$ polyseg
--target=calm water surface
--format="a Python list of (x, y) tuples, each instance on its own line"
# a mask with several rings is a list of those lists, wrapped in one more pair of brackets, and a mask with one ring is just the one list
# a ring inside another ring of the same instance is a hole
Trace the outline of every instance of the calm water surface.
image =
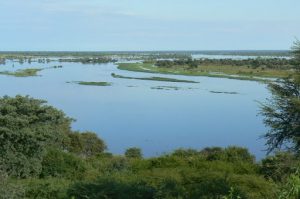
[[(153, 156), (168, 152), (180, 147), (200, 149), (207, 146), (222, 146), (235, 145), (247, 147), (259, 158), (264, 156), (264, 140), (259, 138), (266, 130), (258, 113), (259, 109), (257, 101), (264, 101), (269, 95), (265, 85), (257, 82), (203, 77), (192, 77), (154, 74), (140, 73), (118, 70), (115, 64), (85, 65), (78, 63), (54, 63), (44, 64), (34, 63), (21, 65), (17, 63), (7, 62), (6, 65), (0, 65), (0, 71), (52, 66), (57, 65), (63, 65), (63, 68), (47, 69), (40, 72), (41, 76), (21, 78), (0, 75), (0, 95), (14, 96), (18, 94), (29, 95), (33, 97), (47, 100), (50, 104), (62, 110), (69, 116), (77, 120), (73, 125), (74, 130), (90, 130), (95, 132), (106, 141), (110, 152), (122, 154), (126, 148), (134, 146), (142, 148), (145, 156)], [(198, 81), (198, 84), (116, 79), (111, 77), (111, 73), (129, 76), (144, 77), (157, 76)], [(105, 87), (85, 86), (69, 83), (67, 81), (104, 81), (111, 82), (112, 86)], [(176, 86), (182, 88), (178, 90), (165, 90), (151, 89), (158, 86)], [(225, 92), (237, 92), (238, 94), (213, 93), (210, 91)]]

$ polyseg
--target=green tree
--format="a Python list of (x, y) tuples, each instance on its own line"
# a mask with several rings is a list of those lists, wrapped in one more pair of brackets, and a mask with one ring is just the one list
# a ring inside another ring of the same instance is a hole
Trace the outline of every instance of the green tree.
[(5, 96), (6, 97), (0, 98), (0, 165), (8, 175), (23, 178), (38, 175), (41, 170), (41, 163), (43, 155), (47, 147), (51, 146), (63, 149), (67, 138), (67, 134), (70, 133), (70, 125), (72, 120), (66, 116), (63, 112), (45, 104), (46, 102), (42, 100), (38, 100), (28, 97), (17, 96), (13, 98)]
[(300, 75), (296, 75), (270, 84), (269, 88), (273, 96), (268, 100), (266, 104), (262, 104), (261, 109), (261, 114), (265, 117), (264, 122), (266, 126), (270, 127), (270, 129), (264, 136), (267, 140), (267, 144), (269, 152), (270, 152), (276, 149), (287, 148), (296, 151), (300, 151)]
[(132, 147), (133, 148), (128, 148), (125, 152), (125, 157), (130, 158), (142, 158), (142, 153), (140, 148)]
[(254, 163), (255, 161), (255, 157), (249, 153), (248, 149), (240, 147), (232, 146), (226, 147), (224, 151), (226, 155), (226, 160), (230, 162), (243, 162)]
[(89, 157), (97, 155), (103, 153), (107, 148), (107, 147), (104, 141), (98, 137), (95, 133), (91, 132), (84, 132), (82, 133), (76, 132), (69, 134), (70, 140), (69, 147), (69, 151), (76, 154), (80, 155), (83, 157)]
[(270, 129), (264, 136), (267, 140), (267, 144), (269, 152), (270, 152), (276, 149), (282, 149), (283, 147), (289, 149), (299, 152), (300, 148), (300, 70), (300, 44), (299, 40), (296, 40), (292, 49), (293, 54), (296, 61), (296, 68), (297, 70), (294, 75), (287, 78), (282, 79), (278, 80), (274, 83), (269, 83), (269, 89), (272, 94), (272, 98), (268, 99), (266, 104), (262, 104), (261, 109), (261, 114), (265, 117), (264, 122), (266, 126), (270, 127)]

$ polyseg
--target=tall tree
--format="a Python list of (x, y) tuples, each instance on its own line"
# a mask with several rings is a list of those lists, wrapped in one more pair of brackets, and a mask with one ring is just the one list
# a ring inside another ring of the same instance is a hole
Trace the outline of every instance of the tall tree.
[(285, 148), (290, 149), (297, 152), (300, 152), (300, 73), (300, 62), (298, 62), (300, 59), (300, 42), (297, 40), (292, 48), (292, 51), (297, 64), (296, 67), (297, 70), (294, 75), (287, 78), (282, 79), (278, 80), (274, 83), (269, 83), (269, 89), (272, 93), (272, 97), (268, 100), (266, 104), (262, 104), (261, 110), (261, 114), (265, 117), (264, 122), (266, 126), (270, 127), (270, 130), (263, 136), (267, 139), (267, 143), (269, 152), (279, 149)]

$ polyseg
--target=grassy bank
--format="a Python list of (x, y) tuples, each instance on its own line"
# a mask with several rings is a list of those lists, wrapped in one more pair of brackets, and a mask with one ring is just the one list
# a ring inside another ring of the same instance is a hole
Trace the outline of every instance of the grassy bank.
[(173, 82), (191, 83), (199, 83), (199, 82), (187, 80), (183, 80), (171, 78), (159, 77), (131, 77), (119, 75), (112, 73), (112, 77), (117, 78), (127, 79), (144, 80), (158, 81)]
[(157, 67), (151, 63), (120, 63), (118, 66), (119, 69), (124, 70), (139, 72), (153, 73), (172, 74), (177, 75), (198, 76), (202, 76), (223, 78), (244, 80), (267, 81), (262, 78), (280, 78), (285, 77), (292, 73), (291, 71), (285, 70), (266, 69), (260, 68), (255, 69), (244, 66), (215, 66), (211, 65), (207, 66), (200, 66), (196, 68), (192, 68), (192, 69), (187, 66), (183, 66), (163, 67)]

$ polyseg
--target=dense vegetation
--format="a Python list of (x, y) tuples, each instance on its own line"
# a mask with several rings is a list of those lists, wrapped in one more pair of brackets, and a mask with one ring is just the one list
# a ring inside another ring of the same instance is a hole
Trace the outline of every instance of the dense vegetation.
[(191, 68), (195, 68), (203, 66), (201, 65), (210, 66), (208, 65), (217, 66), (244, 66), (255, 69), (259, 67), (262, 67), (270, 69), (293, 69), (297, 62), (295, 59), (273, 58), (266, 59), (262, 58), (257, 58), (255, 59), (236, 60), (230, 59), (192, 59), (168, 60), (160, 60), (155, 63), (156, 66), (161, 67), (167, 67), (165, 68), (176, 66), (188, 66)]

